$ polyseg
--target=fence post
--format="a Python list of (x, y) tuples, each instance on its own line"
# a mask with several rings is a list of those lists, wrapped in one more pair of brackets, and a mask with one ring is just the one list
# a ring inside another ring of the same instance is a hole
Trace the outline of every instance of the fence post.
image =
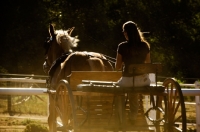
[[(196, 106), (196, 131), (199, 132), (200, 132), (200, 96), (195, 96)], [(200, 88), (200, 81), (196, 80), (198, 81), (195, 81), (195, 88), (198, 89)]]

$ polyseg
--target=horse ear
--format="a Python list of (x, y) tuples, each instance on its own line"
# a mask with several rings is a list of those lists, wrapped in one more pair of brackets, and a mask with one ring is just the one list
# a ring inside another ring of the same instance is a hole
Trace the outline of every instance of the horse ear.
[(75, 28), (76, 27), (74, 27), (70, 28), (67, 30), (67, 32), (70, 36), (72, 32)]
[(50, 26), (49, 31), (51, 36), (55, 36), (54, 28), (52, 24), (50, 24)]

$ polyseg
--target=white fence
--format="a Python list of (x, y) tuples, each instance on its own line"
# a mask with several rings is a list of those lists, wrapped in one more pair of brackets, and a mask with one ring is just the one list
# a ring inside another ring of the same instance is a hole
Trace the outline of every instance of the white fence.
[[(43, 88), (23, 87), (24, 88), (15, 87), (11, 86), (13, 87), (0, 87), (0, 94), (3, 95), (37, 95), (46, 94), (47, 92), (47, 88)], [(25, 78), (0, 78), (0, 82), (8, 82), (23, 83), (32, 83), (39, 84), (37, 83), (45, 84), (46, 82), (47, 81), (43, 79), (39, 79)]]
[[(197, 80), (195, 83), (196, 84), (180, 84), (181, 87), (185, 87), (181, 89), (184, 96), (195, 96), (196, 106), (196, 128), (197, 132), (200, 132), (200, 88), (200, 84)], [(47, 88), (35, 88), (25, 87), (21, 88), (15, 87), (9, 88), (5, 87), (1, 87), (0, 90), (0, 94), (3, 95), (38, 95), (47, 94)], [(42, 79), (23, 78), (0, 78), (0, 82), (8, 82), (31, 83), (40, 83), (45, 84), (46, 82), (46, 80)], [(190, 89), (192, 88), (191, 87), (196, 88), (194, 89)], [(190, 88), (186, 88), (189, 87), (190, 87)]]

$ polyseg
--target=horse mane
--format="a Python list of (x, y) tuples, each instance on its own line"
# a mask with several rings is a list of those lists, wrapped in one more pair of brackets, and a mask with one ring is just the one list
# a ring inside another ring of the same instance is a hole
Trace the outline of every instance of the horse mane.
[[(59, 45), (61, 45), (61, 42), (63, 46), (64, 45), (68, 47), (68, 48), (77, 47), (79, 41), (78, 36), (72, 37), (68, 34), (68, 30), (57, 30), (55, 31), (56, 35), (56, 40)], [(64, 50), (66, 50), (65, 48)]]

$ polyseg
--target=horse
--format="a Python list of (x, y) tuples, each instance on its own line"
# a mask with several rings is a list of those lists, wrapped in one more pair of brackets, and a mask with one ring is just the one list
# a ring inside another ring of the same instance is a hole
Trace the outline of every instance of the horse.
[[(112, 65), (110, 61), (103, 55), (99, 53), (95, 52), (79, 51), (74, 52), (73, 53), (72, 48), (77, 46), (79, 41), (78, 36), (72, 37), (71, 34), (75, 27), (70, 28), (67, 30), (55, 30), (53, 26), (53, 25), (50, 24), (49, 31), (50, 37), (45, 41), (45, 45), (44, 46), (46, 50), (45, 54), (46, 60), (45, 58), (45, 62), (43, 65), (44, 71), (49, 73), (50, 78), (49, 85), (49, 89), (54, 89), (55, 91), (56, 85), (61, 79), (69, 80), (68, 79), (71, 74), (71, 71), (112, 71), (114, 70)], [(55, 131), (55, 127), (54, 118), (52, 113), (55, 112), (53, 107), (53, 98), (49, 97), (49, 112), (48, 123), (50, 132)]]

